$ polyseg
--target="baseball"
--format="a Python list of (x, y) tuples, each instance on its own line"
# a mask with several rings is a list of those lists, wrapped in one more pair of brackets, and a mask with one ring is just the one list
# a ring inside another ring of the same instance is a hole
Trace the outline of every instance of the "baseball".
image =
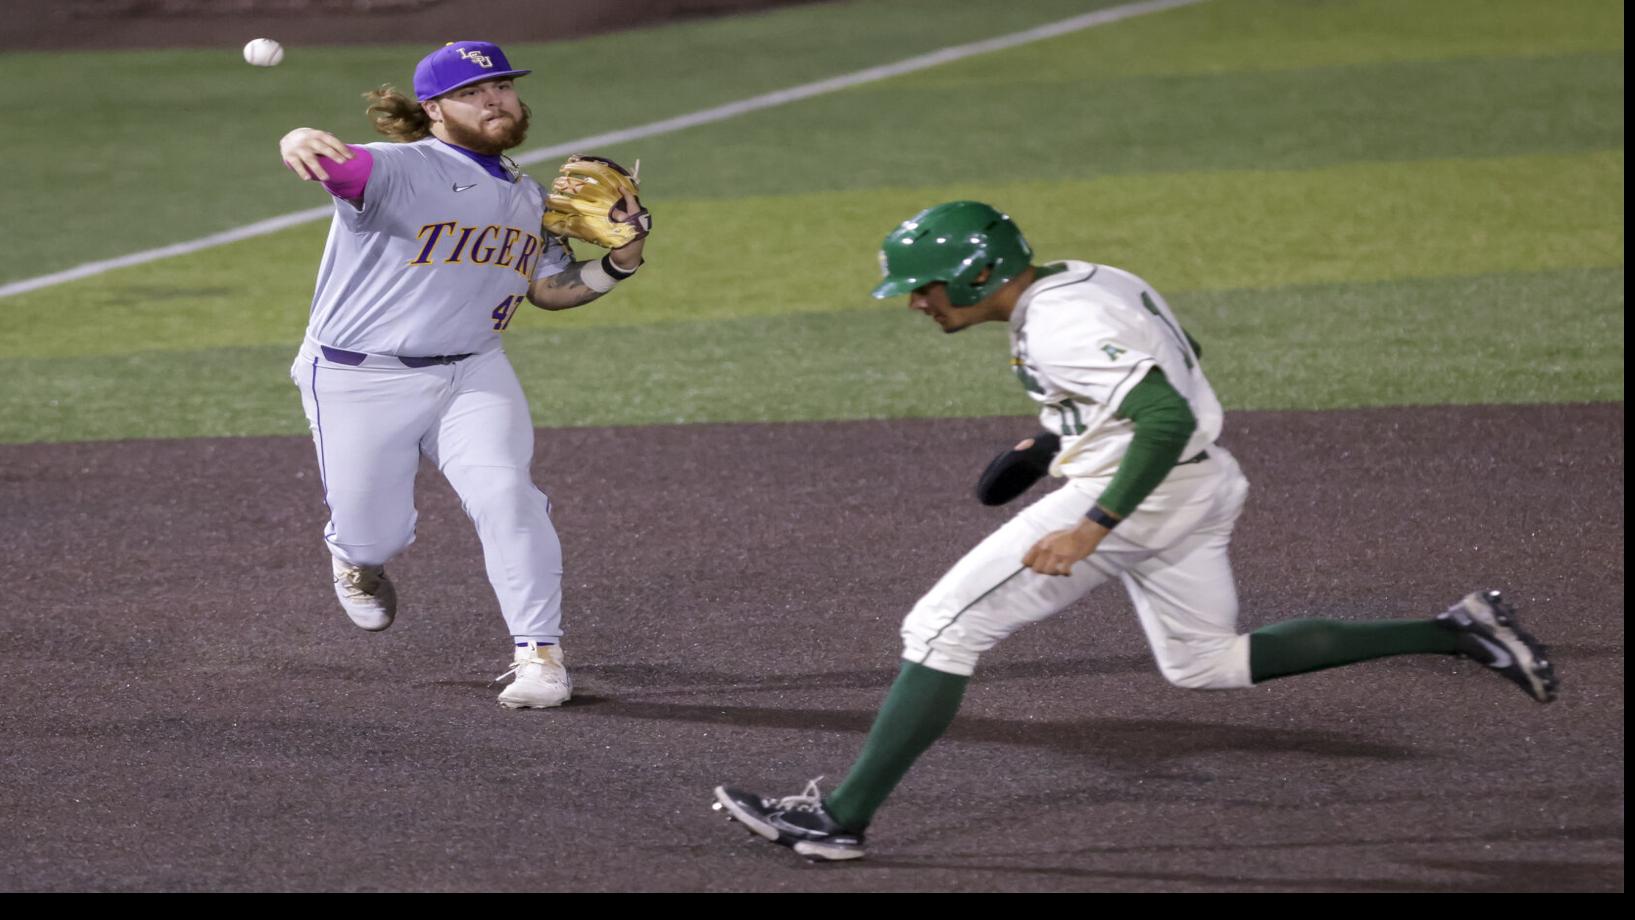
[(246, 44), (243, 50), (243, 56), (248, 63), (261, 67), (270, 67), (278, 65), (284, 57), (284, 51), (282, 47), (277, 41), (266, 38), (257, 38)]

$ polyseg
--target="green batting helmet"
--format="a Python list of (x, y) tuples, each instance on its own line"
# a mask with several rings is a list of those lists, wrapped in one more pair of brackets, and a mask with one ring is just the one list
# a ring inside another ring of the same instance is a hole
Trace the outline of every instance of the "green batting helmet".
[[(906, 294), (933, 282), (945, 282), (950, 303), (955, 306), (976, 305), (1026, 269), (1034, 254), (1014, 222), (992, 206), (974, 201), (956, 201), (928, 208), (900, 225), (885, 238), (879, 255), (884, 279), (873, 291), (873, 297), (880, 299)], [(977, 280), (988, 269), (988, 277), (978, 284)]]

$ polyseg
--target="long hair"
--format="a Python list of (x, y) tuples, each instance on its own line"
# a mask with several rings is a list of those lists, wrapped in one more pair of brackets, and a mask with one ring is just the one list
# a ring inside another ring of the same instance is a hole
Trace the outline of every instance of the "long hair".
[(404, 143), (418, 141), (430, 136), (431, 119), (419, 102), (405, 95), (389, 84), (384, 84), (379, 88), (362, 94), (369, 103), (367, 113), (376, 131), (395, 142)]

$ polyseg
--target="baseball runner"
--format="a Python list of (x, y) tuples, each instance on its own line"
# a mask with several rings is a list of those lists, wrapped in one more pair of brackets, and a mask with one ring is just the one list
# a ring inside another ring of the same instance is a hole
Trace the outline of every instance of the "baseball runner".
[(1203, 372), (1201, 346), (1187, 334), (1162, 296), (1139, 277), (1116, 268), (1076, 260), (1033, 265), (1031, 249), (1011, 219), (984, 203), (960, 201), (929, 208), (899, 226), (884, 240), (877, 299), (907, 294), (911, 306), (951, 333), (991, 320), (1009, 324), (1013, 370), (1039, 409), (1043, 431), (997, 456), (978, 482), (980, 500), (998, 505), (1018, 496), (1049, 471), (1067, 483), (1032, 504), (970, 551), (918, 601), (903, 623), (902, 667), (845, 781), (824, 797), (813, 780), (800, 795), (777, 798), (717, 786), (714, 806), (758, 835), (818, 861), (863, 857), (865, 828), (912, 763), (950, 726), (980, 655), (1025, 625), (1049, 617), (1112, 579), (1124, 583), (1161, 672), (1173, 684), (1188, 689), (1229, 689), (1386, 656), (1416, 653), (1465, 655), (1495, 670), (1540, 703), (1554, 699), (1557, 682), (1542, 645), (1522, 630), (1497, 591), (1472, 593), (1433, 618), (1366, 622), (1308, 619), (1278, 623), (1245, 635), (1237, 631), (1238, 602), (1226, 549), (1249, 487), (1235, 459), (1215, 442), (1222, 429), (1223, 411)]
[[(510, 683), (498, 697), (506, 708), (546, 708), (568, 701), (572, 689), (561, 648), (562, 553), (547, 499), (530, 479), (534, 431), (523, 392), (502, 348), (502, 335), (525, 300), (550, 311), (581, 306), (600, 297), (638, 269), (651, 218), (636, 196), (636, 180), (611, 161), (574, 156), (547, 192), (503, 155), (524, 140), (530, 117), (513, 82), (523, 75), (492, 42), (454, 42), (422, 58), (414, 72), (414, 100), (388, 86), (367, 94), (374, 126), (394, 142), (347, 145), (325, 131), (298, 127), (280, 140), (281, 158), (301, 179), (320, 182), (334, 198), (334, 216), (319, 270), (307, 333), (291, 371), (313, 434), (329, 517), (324, 533), (337, 597), (354, 624), (372, 632), (390, 627), (397, 612), (397, 594), (383, 566), (415, 538), (414, 478), (421, 454), (430, 459), (454, 487), (480, 536), (488, 576), (515, 644)], [(574, 261), (566, 237), (590, 240), (611, 250), (600, 260)]]

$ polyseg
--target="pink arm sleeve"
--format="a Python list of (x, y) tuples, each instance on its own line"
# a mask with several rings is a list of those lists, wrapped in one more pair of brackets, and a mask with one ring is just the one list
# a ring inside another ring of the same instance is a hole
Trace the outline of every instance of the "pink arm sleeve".
[(353, 200), (362, 198), (370, 175), (372, 171), (373, 159), (371, 152), (367, 149), (356, 145), (346, 145), (354, 154), (354, 158), (345, 162), (337, 162), (327, 157), (322, 157), (322, 166), (331, 178), (322, 183), (326, 190), (338, 198)]

